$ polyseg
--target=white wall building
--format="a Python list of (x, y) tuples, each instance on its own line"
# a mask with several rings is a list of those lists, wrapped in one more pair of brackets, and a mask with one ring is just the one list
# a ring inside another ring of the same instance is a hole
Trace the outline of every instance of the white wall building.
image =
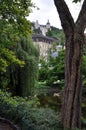
[(49, 49), (52, 48), (53, 43), (56, 41), (58, 41), (58, 39), (52, 37), (44, 36), (40, 34), (34, 34), (32, 37), (34, 44), (39, 47), (40, 52), (40, 56), (46, 58), (47, 58), (48, 52)]
[(40, 29), (42, 33), (42, 35), (46, 36), (46, 32), (47, 32), (49, 28), (50, 30), (50, 25), (51, 27), (49, 20), (48, 21), (46, 24), (47, 25), (40, 25), (37, 19), (36, 22), (34, 24), (35, 29)]

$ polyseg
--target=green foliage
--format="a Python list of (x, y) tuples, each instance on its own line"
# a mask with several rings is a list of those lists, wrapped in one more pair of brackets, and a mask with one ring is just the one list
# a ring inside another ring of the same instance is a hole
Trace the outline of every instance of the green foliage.
[(38, 59), (39, 53), (38, 49), (34, 46), (30, 37), (28, 38), (22, 37), (20, 40), (20, 42), (15, 44), (13, 47), (14, 47), (14, 51), (16, 55), (16, 56), (19, 60), (24, 62), (24, 66), (23, 67), (13, 63), (9, 65), (8, 69), (7, 67), (7, 72), (5, 73), (0, 73), (0, 83), (3, 88), (8, 90), (12, 92), (14, 94), (12, 95), (28, 96), (32, 94), (34, 90), (36, 79), (37, 81), (38, 75)]
[(86, 130), (83, 128), (86, 128), (86, 118), (84, 118), (82, 117), (81, 119), (83, 130)]
[(20, 61), (16, 56), (14, 52), (8, 49), (2, 48), (0, 48), (0, 54), (1, 52), (0, 57), (1, 57), (0, 60), (0, 71), (3, 72), (1, 71), (6, 72), (6, 71), (7, 66), (9, 66), (9, 64), (14, 63), (15, 64), (19, 64), (20, 66), (24, 66), (24, 61)]
[[(56, 129), (62, 130), (62, 128), (59, 121), (59, 114), (54, 112), (54, 111), (48, 108), (44, 109), (45, 108), (37, 108), (37, 105), (36, 105), (38, 101), (38, 98), (35, 103), (34, 101), (30, 100), (26, 99), (28, 98), (24, 99), (19, 97), (11, 97), (8, 93), (0, 91), (0, 116), (4, 117), (13, 121), (18, 124), (18, 125), (22, 127), (20, 128), (23, 130), (29, 130), (27, 129), (36, 130), (58, 130)], [(32, 105), (32, 101), (33, 102), (34, 102), (33, 104), (35, 105)]]
[(13, 51), (12, 49), (12, 45), (17, 42), (19, 41), (19, 39), (20, 35), (24, 36), (28, 36), (31, 32), (30, 29), (31, 31), (31, 26), (30, 22), (26, 19), (26, 15), (27, 17), (31, 11), (31, 7), (33, 6), (30, 0), (23, 1), (21, 0), (16, 0), (18, 1), (12, 0), (1, 0), (0, 3), (1, 7), (0, 5), (0, 56), (1, 62), (0, 67), (0, 71), (6, 71), (7, 66), (9, 66), (9, 64), (13, 62), (14, 64), (14, 62), (18, 64), (22, 64), (22, 62), (18, 59), (16, 59), (15, 53), (11, 52)]
[[(64, 62), (65, 52), (63, 51), (61, 51), (58, 56), (59, 57), (53, 58), (50, 56), (49, 62), (47, 63), (44, 61), (41, 62), (42, 65), (39, 71), (39, 81), (43, 81), (42, 82), (46, 81), (47, 85), (51, 86), (55, 85), (53, 86), (59, 86), (61, 89), (64, 85)], [(86, 94), (86, 54), (83, 55), (82, 70), (83, 84), (84, 88), (83, 89), (83, 93)]]
[(39, 70), (39, 81), (43, 81), (42, 82), (46, 81), (46, 86), (52, 86), (53, 87), (54, 86), (60, 88), (62, 88), (64, 85), (64, 59), (65, 51), (64, 50), (58, 53), (60, 54), (55, 58), (54, 58), (50, 56), (48, 63), (44, 61), (41, 62), (41, 68)]
[(50, 28), (46, 34), (48, 36), (55, 37), (59, 38), (59, 43), (64, 46), (65, 40), (65, 38), (63, 30), (61, 29), (56, 28), (52, 26), (51, 29)]
[(83, 85), (83, 96), (85, 96), (86, 94), (86, 46), (84, 46), (84, 48), (83, 53), (84, 51), (83, 55), (83, 59), (81, 60), (83, 60), (82, 65), (82, 73)]
[(36, 29), (34, 28), (33, 32), (37, 34), (42, 34), (41, 30), (39, 29), (41, 28)]
[(85, 76), (86, 78), (85, 74), (86, 76), (86, 66), (85, 68), (86, 64), (86, 55), (83, 55), (83, 61), (82, 68), (83, 78)]
[(18, 58), (25, 61), (25, 66), (23, 68), (19, 68), (19, 72), (20, 72), (18, 75), (19, 79), (18, 86), (19, 87), (21, 91), (21, 95), (23, 96), (27, 96), (32, 94), (35, 86), (35, 83), (38, 77), (38, 60), (39, 52), (37, 48), (35, 48), (35, 46), (33, 44), (30, 37), (29, 39), (22, 38), (20, 42), (20, 47), (21, 49), (17, 51)]
[(15, 28), (18, 33), (19, 31), (19, 35), (20, 33), (24, 33), (26, 35), (29, 31), (29, 27), (30, 29), (29, 23), (26, 18), (26, 16), (29, 16), (29, 14), (31, 11), (31, 7), (33, 6), (31, 2), (31, 0), (24, 0), (26, 1), (20, 0), (16, 0), (18, 1), (12, 0), (7, 0), (9, 1), (5, 0), (1, 0), (0, 3), (1, 7), (0, 5), (0, 12), (1, 20), (2, 20), (7, 23), (9, 24), (9, 23), (11, 24), (13, 28)]
[(45, 81), (47, 79), (48, 73), (48, 65), (45, 60), (41, 59), (40, 60), (41, 67), (39, 69), (39, 81)]
[(64, 71), (65, 73), (64, 68), (64, 59), (65, 51), (64, 50), (60, 52), (59, 53), (59, 54), (56, 58), (50, 57), (49, 64), (49, 68), (48, 77), (47, 84), (51, 86), (56, 86), (54, 87), (58, 86), (56, 87), (61, 88), (64, 86)]

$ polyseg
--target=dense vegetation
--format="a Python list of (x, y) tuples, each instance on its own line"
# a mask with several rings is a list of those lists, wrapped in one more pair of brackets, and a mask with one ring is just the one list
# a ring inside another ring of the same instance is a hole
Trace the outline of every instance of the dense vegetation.
[(34, 46), (30, 37), (28, 38), (22, 37), (19, 42), (14, 45), (14, 50), (17, 58), (20, 60), (24, 61), (24, 65), (22, 67), (18, 65), (11, 63), (13, 64), (11, 64), (7, 67), (7, 71), (2, 73), (0, 73), (0, 84), (2, 88), (2, 89), (7, 90), (11, 92), (12, 92), (13, 95), (26, 96), (31, 95), (33, 92), (35, 85), (36, 79), (37, 81), (38, 69), (38, 60), (39, 52)]
[[(23, 1), (19, 0), (18, 1), (12, 0), (1, 0), (0, 3), (0, 58), (0, 116), (8, 119), (12, 121), (20, 126), (22, 130), (55, 130), (60, 129), (58, 130), (63, 130), (62, 126), (60, 123), (60, 119), (61, 99), (62, 95), (64, 86), (65, 79), (64, 78), (64, 69), (65, 63), (64, 65), (65, 50), (60, 51), (58, 56), (53, 58), (49, 52), (49, 55), (47, 63), (44, 59), (40, 59), (40, 62), (41, 66), (38, 66), (39, 62), (39, 51), (34, 45), (31, 38), (31, 24), (26, 18), (29, 14), (33, 5), (30, 0)], [(86, 115), (85, 111), (86, 107), (86, 67), (86, 56), (85, 51), (84, 49), (83, 63), (82, 67), (83, 77), (83, 95), (82, 100), (83, 98), (82, 107), (83, 112), (82, 115), (82, 127), (85, 128), (86, 124)], [(50, 27), (52, 28), (47, 32), (46, 36), (58, 37), (59, 39), (59, 44), (64, 45), (64, 36), (63, 31), (54, 27)], [(35, 30), (36, 32), (41, 33), (40, 30)]]
[(65, 37), (62, 29), (59, 29), (55, 27), (51, 26), (51, 30), (50, 28), (46, 34), (48, 36), (55, 37), (59, 39), (59, 44), (64, 46), (65, 42)]
[(1, 0), (0, 3), (1, 7), (0, 5), (0, 71), (6, 71), (6, 67), (9, 66), (10, 63), (23, 64), (18, 58), (16, 58), (15, 54), (11, 48), (12, 48), (12, 45), (19, 41), (21, 35), (24, 36), (28, 36), (30, 34), (31, 30), (30, 22), (26, 19), (26, 15), (27, 17), (31, 11), (31, 7), (33, 6), (30, 0), (29, 1), (27, 0), (25, 2), (21, 2), (21, 0), (16, 1), (10, 0), (12, 1)]
[[(52, 95), (52, 93), (55, 93), (53, 92), (60, 94), (64, 93), (63, 92), (64, 84), (65, 82), (64, 71), (65, 73), (64, 68), (65, 63), (64, 65), (65, 54), (65, 50), (64, 50), (60, 52), (59, 53), (58, 57), (54, 58), (51, 57), (48, 63), (47, 63), (42, 60), (41, 63), (42, 64), (39, 71), (40, 72), (39, 75), (39, 81), (40, 81), (39, 83), (42, 90), (45, 90), (46, 85), (48, 89), (47, 94)], [(86, 126), (85, 121), (86, 123), (86, 115), (85, 113), (86, 105), (85, 101), (86, 103), (86, 72), (85, 68), (86, 64), (86, 54), (83, 55), (82, 71), (83, 79), (82, 78), (83, 82), (82, 98), (82, 122), (83, 122), (82, 124)], [(58, 98), (57, 101), (59, 102)], [(61, 95), (56, 95), (59, 96)], [(49, 92), (50, 90), (50, 94)]]
[(27, 97), (26, 99), (19, 97), (11, 97), (11, 95), (9, 93), (0, 91), (0, 116), (4, 117), (12, 121), (16, 124), (18, 124), (22, 129), (23, 130), (30, 130), (28, 129), (35, 130), (57, 130), (57, 128), (62, 129), (62, 128), (59, 122), (59, 114), (54, 111), (49, 108), (38, 108), (38, 107), (40, 104), (39, 100), (37, 99), (39, 98), (33, 98), (33, 100), (29, 100)]
[(65, 51), (64, 50), (58, 53), (60, 54), (55, 58), (54, 58), (51, 56), (49, 56), (49, 60), (48, 63), (43, 60), (41, 60), (41, 66), (39, 70), (39, 81), (43, 82), (47, 82), (46, 83), (47, 86), (56, 87), (59, 89), (63, 87), (64, 86), (63, 82), (64, 84), (64, 63)]

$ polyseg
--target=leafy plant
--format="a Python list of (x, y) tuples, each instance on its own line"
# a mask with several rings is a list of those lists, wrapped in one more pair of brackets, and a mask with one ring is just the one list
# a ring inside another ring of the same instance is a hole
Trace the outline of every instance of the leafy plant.
[(33, 7), (33, 5), (30, 0), (23, 1), (19, 0), (16, 1), (12, 0), (1, 0), (0, 3), (1, 7), (0, 5), (0, 60), (1, 58), (0, 63), (0, 70), (1, 72), (6, 71), (6, 69), (9, 65), (10, 64), (15, 62), (16, 63), (20, 65), (21, 64), (23, 63), (16, 57), (14, 52), (12, 48), (13, 45), (19, 41), (21, 35), (27, 37), (31, 32), (31, 25), (30, 23), (26, 18), (29, 14), (31, 11), (31, 7)]
[[(38, 76), (38, 59), (39, 53), (38, 49), (34, 46), (30, 37), (28, 38), (22, 36), (19, 42), (14, 45), (13, 44), (13, 49), (17, 58), (17, 59), (15, 57), (11, 57), (16, 59), (14, 60), (13, 58), (13, 61), (17, 60), (18, 58), (22, 63), (20, 67), (19, 65), (12, 62), (9, 66), (8, 68), (7, 66), (6, 73), (0, 73), (0, 83), (3, 89), (11, 91), (13, 95), (28, 96), (32, 94), (33, 94), (34, 89), (36, 80), (37, 80)], [(10, 58), (10, 54), (9, 52), (9, 56)], [(4, 53), (6, 53), (5, 51)]]
[[(32, 100), (28, 100), (28, 98), (15, 97), (11, 97), (11, 95), (6, 92), (2, 92), (0, 89), (0, 116), (2, 116), (13, 121), (18, 124), (21, 128), (23, 130), (29, 130), (27, 129), (36, 130), (55, 130), (59, 129), (59, 130), (61, 129), (62, 130), (62, 125), (61, 127), (59, 119), (59, 114), (52, 110), (48, 108), (44, 109), (45, 108), (37, 108), (37, 105), (36, 105), (38, 101), (38, 99), (35, 100), (35, 98), (32, 102)], [(37, 102), (34, 102), (35, 101)]]

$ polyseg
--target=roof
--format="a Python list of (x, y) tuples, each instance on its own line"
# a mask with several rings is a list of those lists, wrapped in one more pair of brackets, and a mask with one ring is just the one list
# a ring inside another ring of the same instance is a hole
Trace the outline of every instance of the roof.
[(39, 41), (43, 41), (43, 40), (47, 42), (53, 42), (58, 41), (58, 38), (54, 37), (45, 36), (41, 34), (33, 34), (32, 37), (33, 41), (36, 41), (37, 38)]

